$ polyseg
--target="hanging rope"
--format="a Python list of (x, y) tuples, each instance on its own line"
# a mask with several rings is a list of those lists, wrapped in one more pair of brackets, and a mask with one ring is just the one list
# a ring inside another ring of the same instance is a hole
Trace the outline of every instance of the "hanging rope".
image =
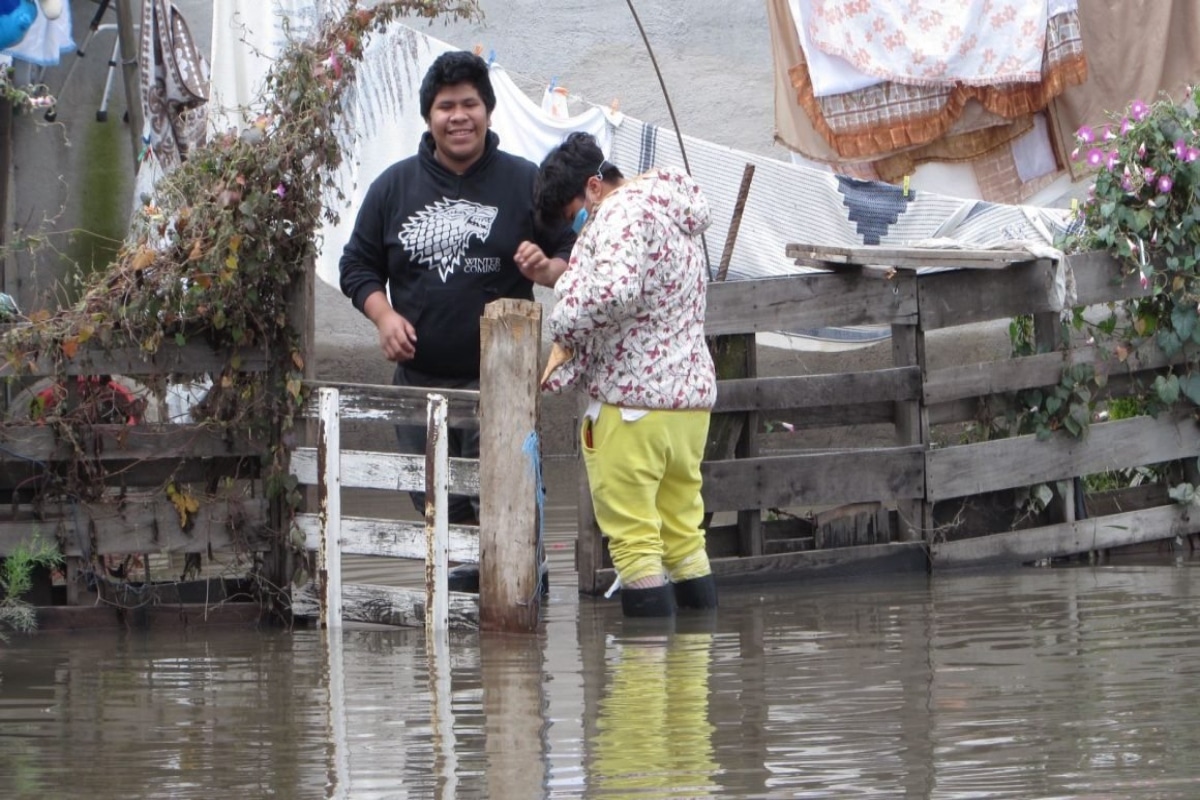
[(545, 560), (544, 528), (545, 512), (545, 498), (546, 494), (540, 458), (540, 440), (536, 431), (531, 431), (526, 438), (522, 448), (530, 475), (534, 479), (537, 510), (537, 531), (535, 553), (535, 572), (537, 577), (534, 585), (533, 594), (529, 600), (529, 604), (536, 602), (541, 593), (542, 567)]

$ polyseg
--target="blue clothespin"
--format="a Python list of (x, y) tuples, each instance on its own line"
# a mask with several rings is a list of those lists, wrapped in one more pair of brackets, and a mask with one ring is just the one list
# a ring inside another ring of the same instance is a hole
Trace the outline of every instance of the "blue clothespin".
[(557, 84), (557, 76), (552, 76), (550, 80), (548, 91), (553, 92)]
[(487, 63), (489, 68), (491, 68), (495, 61), (496, 57), (496, 53), (494, 49), (490, 50), (488, 59)]

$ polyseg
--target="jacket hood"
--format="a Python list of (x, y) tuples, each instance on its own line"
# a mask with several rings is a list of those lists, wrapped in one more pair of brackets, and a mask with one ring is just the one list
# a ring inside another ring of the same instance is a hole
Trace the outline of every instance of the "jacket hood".
[(654, 168), (628, 182), (627, 186), (635, 191), (644, 191), (662, 213), (689, 236), (696, 237), (708, 228), (711, 222), (711, 211), (706, 198), (693, 178), (682, 170)]

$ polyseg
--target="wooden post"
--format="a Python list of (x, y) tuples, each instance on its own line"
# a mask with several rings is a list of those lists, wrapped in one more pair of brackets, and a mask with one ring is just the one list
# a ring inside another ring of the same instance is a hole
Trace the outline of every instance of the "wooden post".
[[(117, 29), (128, 120), (128, 127), (131, 139), (133, 162), (136, 166), (141, 150), (141, 141), (144, 120), (142, 107), (141, 88), (138, 72), (138, 49), (134, 26), (133, 0), (117, 0), (115, 4), (117, 19)], [(143, 25), (154, 24), (152, 20), (142, 20)], [(168, 20), (163, 20), (160, 24), (168, 24)]]
[(320, 602), (320, 626), (340, 629), (342, 622), (341, 527), (340, 493), (341, 487), (340, 442), (340, 392), (336, 389), (322, 387), (319, 391), (320, 427), (318, 450), (318, 490), (320, 506), (321, 530), (318, 571), (318, 583)]
[(426, 582), (425, 621), (426, 629), (438, 633), (446, 632), (449, 627), (448, 566), (449, 536), (448, 503), (449, 465), (447, 415), (447, 402), (445, 396), (430, 393), (427, 417), (427, 439), (425, 472), (426, 484), (425, 524), (426, 528), (427, 552), (425, 567)]
[[(918, 325), (893, 325), (891, 329), (893, 361), (895, 367), (918, 366), (921, 372), (921, 383), (923, 387), (926, 379), (926, 352), (925, 333), (920, 324), (920, 317), (918, 312)], [(929, 439), (928, 411), (922, 399), (895, 402), (895, 420), (896, 440), (898, 445), (928, 445)], [(896, 501), (899, 519), (897, 535), (900, 541), (919, 541), (927, 539), (931, 534), (932, 517), (931, 506), (920, 499)], [(893, 280), (919, 280), (913, 272), (900, 271)]]
[(540, 444), (537, 434), (540, 395), (541, 305), (531, 301), (501, 299), (486, 305), (481, 325), (480, 428), (480, 628), (513, 632), (533, 632), (538, 625), (540, 608), (539, 562), (542, 557), (540, 543)]

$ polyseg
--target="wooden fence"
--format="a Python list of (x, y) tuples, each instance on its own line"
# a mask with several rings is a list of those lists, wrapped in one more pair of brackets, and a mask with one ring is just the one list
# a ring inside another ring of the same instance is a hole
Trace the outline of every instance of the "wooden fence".
[[(979, 417), (1000, 417), (1019, 391), (1057, 385), (1067, 367), (1086, 363), (1108, 379), (1100, 400), (1125, 394), (1136, 382), (1149, 383), (1170, 364), (1151, 344), (1143, 353), (1111, 354), (1095, 343), (1060, 342), (1060, 313), (1065, 306), (1091, 306), (1148, 294), (1134, 278), (1124, 278), (1116, 261), (1099, 253), (1073, 257), (1061, 265), (1020, 252), (813, 248), (793, 246), (788, 253), (800, 263), (824, 267), (831, 272), (710, 285), (707, 324), (724, 379), (720, 380), (708, 458), (703, 466), (705, 504), (712, 518), (707, 544), (719, 579), (727, 581), (1008, 563), (1019, 564), (1197, 533), (1200, 519), (1158, 492), (1127, 493), (1123, 499), (1072, 496), (1081, 476), (1196, 457), (1200, 440), (1191, 412), (1094, 422), (1082, 439), (1060, 431), (1044, 442), (1032, 435), (960, 444), (953, 439)], [(852, 325), (890, 325), (893, 364), (885, 369), (850, 373), (759, 377), (752, 336), (758, 332)], [(1035, 355), (930, 370), (925, 356), (928, 332), (1032, 315), (1040, 352)], [(581, 592), (602, 593), (615, 576), (583, 487), (577, 557)], [(804, 435), (819, 429), (838, 428), (851, 443), (856, 428), (867, 425), (891, 426), (893, 446), (806, 449)], [(995, 508), (994, 499), (1008, 490), (1050, 484), (1056, 497), (1049, 510), (1021, 518)], [(794, 432), (778, 434), (782, 422)]]
[[(540, 606), (538, 551), (540, 532), (540, 450), (536, 441), (541, 313), (539, 304), (501, 299), (486, 306), (482, 327), (481, 391), (429, 390), (406, 387), (315, 385), (305, 416), (318, 422), (317, 446), (299, 448), (293, 453), (292, 471), (300, 483), (315, 490), (315, 508), (295, 518), (307, 548), (316, 554), (315, 579), (294, 594), (292, 610), (296, 616), (317, 618), (327, 627), (338, 627), (343, 620), (395, 625), (529, 631), (538, 626)], [(423, 590), (384, 585), (344, 583), (341, 578), (342, 553), (424, 561)], [(365, 490), (396, 499), (396, 492), (426, 492), (424, 520), (342, 514), (343, 490)], [(341, 423), (344, 419), (367, 427), (369, 441), (384, 441), (391, 450), (395, 424), (427, 425), (429, 445), (423, 456), (342, 448)], [(447, 592), (447, 561), (480, 564), (480, 595)], [(480, 428), (480, 459), (447, 457), (447, 427)], [(480, 525), (448, 525), (447, 494), (480, 496)]]

